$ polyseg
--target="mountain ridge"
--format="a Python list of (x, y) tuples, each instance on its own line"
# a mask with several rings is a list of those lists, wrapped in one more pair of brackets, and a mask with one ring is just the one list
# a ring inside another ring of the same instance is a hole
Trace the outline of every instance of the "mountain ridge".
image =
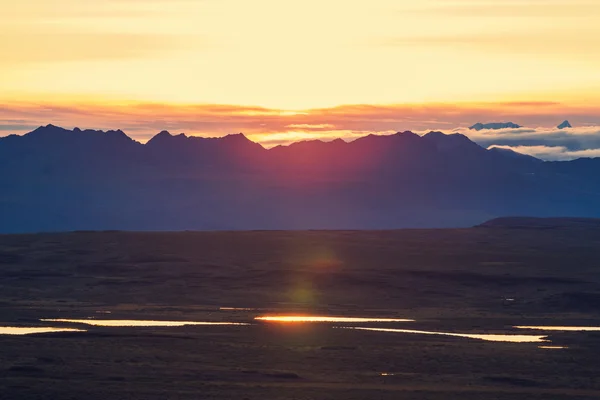
[(266, 148), (261, 144), (250, 139), (242, 133), (231, 134), (215, 137), (187, 136), (185, 133), (173, 134), (166, 130), (161, 131), (150, 138), (146, 143), (142, 143), (132, 138), (120, 129), (107, 131), (88, 129), (83, 130), (77, 127), (73, 128), (72, 130), (54, 125), (49, 124), (45, 126), (41, 126), (30, 132), (20, 135), (9, 135), (4, 137), (0, 137), (0, 143), (7, 138), (21, 138), (44, 135), (48, 139), (48, 135), (55, 135), (59, 134), (63, 136), (75, 138), (75, 134), (84, 134), (108, 137), (112, 136), (126, 138), (133, 142), (139, 143), (144, 146), (153, 146), (170, 142), (177, 142), (194, 141), (207, 143), (212, 142), (235, 141), (240, 142), (249, 142), (268, 150), (287, 148), (301, 144), (304, 146), (309, 145), (317, 145), (329, 143), (334, 145), (339, 144), (348, 144), (363, 140), (374, 140), (371, 138), (411, 138), (415, 140), (422, 138), (428, 140), (461, 140), (466, 143), (469, 142), (473, 145), (479, 146), (464, 135), (459, 133), (446, 134), (440, 131), (431, 131), (421, 136), (411, 131), (401, 131), (388, 135), (380, 135), (370, 134), (360, 137), (348, 142), (340, 138), (336, 138), (332, 140), (324, 140), (318, 139), (302, 140), (283, 145), (278, 145), (270, 148)]
[(388, 135), (368, 135), (349, 142), (311, 140), (267, 149), (240, 133), (218, 138), (203, 138), (161, 131), (145, 144), (133, 140), (122, 131), (73, 130), (47, 125), (25, 135), (0, 138), (0, 232), (22, 232), (113, 229), (136, 230), (353, 229), (380, 229), (472, 226), (492, 218), (512, 215), (600, 217), (600, 159), (580, 159), (575, 161), (547, 162), (508, 150), (483, 148), (462, 134), (446, 134), (434, 131), (421, 136), (409, 131)]

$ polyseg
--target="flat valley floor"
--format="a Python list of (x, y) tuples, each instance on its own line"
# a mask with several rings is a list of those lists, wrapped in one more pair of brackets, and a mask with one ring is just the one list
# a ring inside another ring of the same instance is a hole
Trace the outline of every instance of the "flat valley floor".
[[(563, 226), (493, 226), (451, 230), (261, 232), (189, 232), (167, 233), (90, 232), (0, 236), (0, 327), (50, 327), (78, 329), (82, 331), (24, 335), (0, 335), (0, 399), (447, 399), (600, 399), (600, 333), (517, 329), (512, 326), (600, 326), (600, 228), (575, 224)], [(469, 334), (542, 335), (546, 341), (537, 343), (496, 342), (453, 336), (352, 329), (358, 327)], [(243, 323), (239, 325), (146, 326), (110, 327), (73, 322), (48, 322), (41, 319), (179, 321)], [(254, 319), (266, 315), (299, 315), (407, 319), (413, 322), (271, 322)]]

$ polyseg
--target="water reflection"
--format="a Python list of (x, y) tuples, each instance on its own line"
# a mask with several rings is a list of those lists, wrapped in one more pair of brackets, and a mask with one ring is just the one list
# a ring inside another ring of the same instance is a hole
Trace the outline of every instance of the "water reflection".
[(539, 330), (550, 331), (577, 331), (581, 332), (586, 331), (600, 331), (600, 327), (588, 327), (566, 326), (514, 326), (514, 328), (521, 329)]
[(341, 323), (356, 323), (379, 322), (413, 322), (416, 320), (408, 319), (375, 318), (344, 317), (320, 316), (297, 316), (264, 316), (256, 317), (255, 320), (267, 321), (272, 322), (295, 323), (299, 322), (302, 323), (318, 323), (322, 322)]
[(85, 324), (93, 326), (112, 327), (178, 327), (192, 325), (212, 325), (210, 326), (219, 325), (249, 325), (244, 323), (220, 322), (204, 322), (182, 321), (166, 321), (144, 320), (108, 320), (86, 319), (81, 320), (77, 319), (42, 319), (43, 322), (57, 322), (66, 323)]
[(0, 335), (22, 335), (41, 334), (45, 333), (68, 332), (85, 332), (85, 330), (65, 328), (45, 327), (0, 327)]
[(486, 341), (501, 342), (529, 343), (538, 342), (545, 342), (547, 337), (542, 335), (516, 335), (494, 334), (466, 334), (458, 333), (436, 332), (415, 330), (395, 329), (374, 328), (360, 327), (343, 327), (346, 329), (352, 329), (370, 331), (386, 332), (405, 333), (415, 334), (434, 335), (441, 335), (459, 337), (482, 340)]
[(566, 346), (538, 346), (539, 349), (549, 349), (553, 350), (560, 349), (568, 349), (568, 347)]

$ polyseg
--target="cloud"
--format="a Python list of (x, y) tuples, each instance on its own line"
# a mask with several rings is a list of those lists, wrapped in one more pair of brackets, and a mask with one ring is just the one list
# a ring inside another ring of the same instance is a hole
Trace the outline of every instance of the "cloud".
[(1, 122), (0, 120), (0, 132), (3, 131), (11, 132), (18, 131), (27, 131), (35, 129), (38, 126), (32, 125), (14, 124)]
[(4, 54), (3, 63), (8, 64), (21, 64), (26, 63), (33, 64), (47, 62), (88, 61), (93, 60), (118, 60), (145, 57), (152, 54), (177, 48), (177, 38), (163, 35), (91, 33), (30, 33), (17, 35), (0, 33), (0, 53)]
[[(146, 59), (150, 56), (190, 49), (195, 51), (206, 48), (205, 36), (198, 34), (190, 34), (166, 28), (165, 21), (171, 9), (164, 0), (150, 0), (146, 1), (124, 0), (83, 1), (78, 0), (22, 0), (13, 3), (4, 13), (0, 14), (0, 52), (3, 56), (3, 68), (19, 68), (24, 63), (37, 68), (39, 63), (85, 61)], [(185, 0), (172, 0), (170, 5), (179, 7), (185, 11)]]
[(558, 0), (550, 1), (546, 0), (536, 1), (514, 1), (504, 0), (500, 2), (488, 2), (474, 1), (448, 4), (442, 3), (434, 7), (426, 9), (415, 10), (415, 12), (422, 13), (425, 11), (428, 13), (434, 13), (448, 17), (463, 17), (471, 19), (475, 17), (510, 18), (511, 19), (527, 17), (532, 18), (546, 17), (561, 18), (585, 17), (593, 13), (600, 11), (600, 5), (595, 1), (591, 0)]
[(286, 126), (287, 128), (298, 129), (310, 129), (314, 130), (325, 129), (334, 129), (335, 127), (334, 125), (328, 124), (291, 124)]
[(388, 47), (397, 47), (414, 46), (420, 48), (424, 46), (448, 48), (463, 48), (478, 51), (484, 51), (489, 55), (493, 53), (504, 55), (527, 55), (561, 57), (598, 60), (598, 54), (594, 51), (597, 47), (597, 39), (599, 32), (596, 28), (582, 28), (576, 31), (540, 30), (534, 33), (502, 32), (494, 33), (431, 35), (392, 37), (381, 40), (379, 44)]
[(600, 148), (575, 151), (571, 151), (563, 146), (546, 146), (542, 145), (532, 146), (515, 146), (493, 145), (488, 148), (496, 148), (509, 149), (518, 152), (518, 153), (530, 155), (548, 161), (564, 161), (582, 158), (591, 158), (600, 157)]
[(600, 126), (585, 126), (561, 130), (556, 128), (528, 128), (493, 130), (485, 130), (474, 132), (463, 128), (455, 129), (455, 131), (463, 133), (482, 146), (487, 147), (494, 145), (515, 147), (520, 146), (532, 147), (539, 146), (564, 147), (566, 151), (574, 152), (600, 148)]

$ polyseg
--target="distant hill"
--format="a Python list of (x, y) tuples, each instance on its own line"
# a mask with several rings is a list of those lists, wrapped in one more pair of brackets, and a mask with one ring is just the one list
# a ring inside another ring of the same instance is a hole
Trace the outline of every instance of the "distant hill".
[(266, 149), (241, 134), (215, 138), (199, 138), (162, 131), (145, 144), (134, 141), (121, 131), (69, 130), (48, 124), (22, 136), (11, 135), (0, 139), (0, 232), (66, 231), (71, 230), (214, 230), (265, 229), (387, 229), (413, 227), (466, 227), (497, 217), (514, 215), (600, 217), (600, 159), (582, 159), (569, 162), (547, 162), (505, 149), (485, 149), (463, 135), (432, 132), (422, 136), (408, 131), (386, 136), (369, 135), (348, 143), (338, 139), (332, 142), (308, 141)]
[(557, 126), (558, 129), (561, 129), (572, 128), (572, 126), (568, 120), (566, 120)]
[(570, 218), (566, 217), (544, 218), (522, 217), (505, 217), (503, 218), (498, 218), (487, 221), (482, 224), (478, 225), (478, 227), (494, 228), (532, 228), (536, 229), (563, 228), (567, 227), (571, 228), (575, 227), (588, 228), (600, 228), (600, 218)]
[(515, 124), (511, 122), (507, 122), (505, 123), (477, 123), (470, 127), (469, 128), (470, 130), (474, 130), (478, 131), (483, 130), (494, 130), (511, 128), (512, 129), (521, 128), (522, 126)]

